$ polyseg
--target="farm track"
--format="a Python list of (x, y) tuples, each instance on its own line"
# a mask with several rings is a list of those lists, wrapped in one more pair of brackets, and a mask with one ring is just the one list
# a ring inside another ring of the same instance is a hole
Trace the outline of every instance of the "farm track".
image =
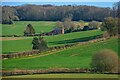
[(29, 59), (41, 57), (51, 55), (56, 53), (59, 52), (66, 50), (67, 49), (62, 50), (51, 52), (47, 54), (43, 54), (37, 55), (33, 56), (35, 55), (24, 58), (20, 58), (23, 59)]
[(5, 38), (1, 37), (0, 36), (0, 41), (4, 41), (13, 40), (18, 40), (27, 39), (22, 37), (21, 38), (19, 37), (20, 38), (12, 37), (3, 37)]
[[(65, 73), (61, 74), (42, 74), (28, 75), (24, 75), (20, 76), (22, 75), (14, 76), (6, 76), (2, 78), (9, 78), (7, 79), (12, 78), (10, 79), (14, 78), (23, 79), (24, 80), (24, 78), (36, 78), (34, 79), (38, 78), (36, 79), (41, 78), (48, 78), (45, 80), (49, 79), (47, 80), (55, 80), (57, 78), (68, 78), (67, 80), (69, 80), (70, 77), (71, 78), (75, 79), (74, 78), (76, 79), (74, 80), (89, 80), (90, 77), (91, 78), (93, 78), (93, 79), (93, 80), (95, 80), (96, 80), (96, 79), (94, 79), (95, 78), (97, 78), (97, 79), (98, 80), (102, 80), (100, 79), (105, 80), (118, 80), (118, 78), (119, 78), (117, 74), (94, 74), (82, 73), (74, 74), (76, 73), (70, 74), (71, 73), (66, 74)], [(89, 78), (87, 79), (83, 79), (85, 78)], [(104, 79), (101, 78), (106, 78)], [(90, 80), (92, 80), (92, 79), (90, 79)], [(79, 79), (80, 78), (82, 79)], [(70, 79), (71, 80), (73, 79)]]

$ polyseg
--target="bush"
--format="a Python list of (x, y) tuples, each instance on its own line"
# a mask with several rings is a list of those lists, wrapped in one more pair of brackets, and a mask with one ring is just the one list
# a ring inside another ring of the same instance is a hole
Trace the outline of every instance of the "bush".
[(100, 22), (94, 21), (91, 22), (87, 25), (90, 26), (92, 28), (94, 28), (99, 29), (101, 25)]
[(102, 35), (103, 37), (104, 38), (109, 38), (110, 36), (108, 32), (106, 32)]
[(84, 26), (83, 31), (86, 31), (90, 29), (90, 27), (88, 26)]
[(118, 70), (118, 58), (117, 53), (116, 53), (111, 50), (106, 49), (101, 51), (100, 51), (93, 56), (91, 66), (96, 72), (106, 73), (107, 72), (112, 73), (116, 73)]

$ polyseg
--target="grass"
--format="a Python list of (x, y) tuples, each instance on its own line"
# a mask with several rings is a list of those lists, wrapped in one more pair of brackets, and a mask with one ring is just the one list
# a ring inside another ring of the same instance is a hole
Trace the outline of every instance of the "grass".
[(83, 74), (44, 74), (30, 75), (24, 75), (16, 76), (12, 76), (2, 77), (5, 78), (118, 78), (118, 75), (114, 74), (85, 74), (81, 73)]
[(116, 52), (117, 54), (118, 52), (118, 40), (117, 38), (113, 38), (102, 42), (91, 43), (86, 45), (71, 47), (71, 48), (60, 51), (57, 51), (53, 53), (55, 54), (51, 54), (46, 56), (38, 56), (40, 55), (34, 56), (23, 58), (19, 58), (13, 59), (3, 60), (3, 70), (7, 70), (24, 69), (40, 69), (57, 68), (90, 68), (90, 66), (92, 55), (93, 55), (98, 51), (104, 49), (110, 49)]
[(31, 46), (32, 48), (32, 39), (28, 38), (23, 38), (25, 39), (17, 40), (10, 40), (2, 41), (2, 52), (5, 53), (9, 53), (10, 51), (10, 53), (14, 52), (18, 52), (23, 51), (32, 50)]
[[(96, 36), (102, 34), (103, 32), (99, 30), (92, 30), (94, 31), (90, 31), (76, 32), (67, 34), (61, 35), (63, 34), (59, 35), (51, 36), (46, 36), (44, 37), (47, 42), (48, 42), (48, 46), (50, 47), (55, 46), (59, 46), (63, 45), (68, 44), (79, 42), (86, 41), (92, 39)], [(32, 37), (25, 38), (24, 36), (24, 39), (18, 40), (8, 40), (2, 41), (3, 43), (3, 53), (6, 54), (4, 53), (18, 52), (23, 51), (32, 50)]]
[(21, 35), (25, 34), (23, 33), (25, 29), (28, 24), (32, 24), (32, 25), (34, 28), (36, 32), (37, 33), (44, 32), (48, 32), (52, 30), (53, 28), (54, 26), (55, 28), (55, 23), (57, 22), (43, 21), (15, 21), (14, 24), (10, 25), (9, 24), (7, 25), (8, 24), (3, 24), (2, 27), (2, 32), (3, 30), (2, 35)]
[[(14, 21), (14, 24), (8, 25), (10, 24), (0, 24), (0, 29), (1, 29), (0, 33), (2, 33), (2, 35), (22, 35), (25, 33), (23, 33), (25, 29), (28, 24), (32, 24), (34, 28), (36, 33), (45, 32), (49, 32), (55, 27), (56, 23), (55, 21)], [(81, 24), (88, 25), (88, 22), (84, 22)], [(82, 22), (75, 22), (75, 24), (79, 24)]]

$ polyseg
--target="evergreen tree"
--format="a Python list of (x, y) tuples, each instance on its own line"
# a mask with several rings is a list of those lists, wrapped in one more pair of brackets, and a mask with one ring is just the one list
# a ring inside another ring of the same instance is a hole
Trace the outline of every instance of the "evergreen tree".
[(30, 24), (28, 24), (24, 32), (24, 35), (27, 36), (34, 35), (35, 33), (35, 31), (32, 25)]
[(47, 50), (48, 48), (47, 43), (44, 39), (44, 38), (40, 36), (39, 38), (35, 37), (35, 39), (34, 37), (32, 43), (33, 45), (33, 49), (37, 49), (43, 51)]
[(36, 36), (35, 39), (34, 37), (32, 42), (33, 46), (32, 49), (38, 49), (39, 48), (39, 44), (38, 39)]

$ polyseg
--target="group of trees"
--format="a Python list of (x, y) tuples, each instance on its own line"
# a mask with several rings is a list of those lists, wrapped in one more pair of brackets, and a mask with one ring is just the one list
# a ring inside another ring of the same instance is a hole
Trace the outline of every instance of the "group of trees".
[(114, 13), (113, 17), (109, 17), (105, 18), (102, 24), (102, 30), (106, 30), (108, 32), (106, 34), (111, 37), (111, 36), (115, 36), (120, 34), (120, 2), (117, 2), (114, 6), (113, 8), (114, 12)]
[(12, 7), (10, 7), (4, 6), (6, 7), (2, 7), (2, 23), (5, 24), (13, 24), (13, 21), (19, 21), (18, 15), (16, 9)]
[(63, 18), (62, 21), (58, 21), (57, 20), (56, 27), (61, 28), (63, 28), (66, 34), (67, 33), (71, 32), (78, 26), (76, 26), (74, 22), (73, 22), (71, 17), (67, 17), (69, 18)]
[(66, 18), (65, 18), (61, 21), (57, 21), (56, 26), (56, 27), (60, 28), (64, 28), (66, 34), (67, 33), (74, 32), (88, 30), (99, 29), (101, 26), (101, 22), (96, 21), (92, 21), (87, 24), (85, 24), (86, 22), (81, 20), (77, 22), (71, 20), (73, 19), (70, 17)]
[(44, 38), (40, 36), (38, 37), (40, 38), (34, 37), (32, 42), (33, 46), (32, 49), (34, 49), (44, 51), (48, 49), (47, 43), (44, 39)]
[[(37, 50), (44, 51), (48, 49), (47, 43), (44, 39), (44, 38), (40, 36), (38, 37), (34, 37), (32, 43), (33, 47), (32, 48), (33, 50)], [(31, 24), (28, 24), (24, 32), (24, 36), (31, 36), (35, 34), (35, 30)]]
[(3, 17), (2, 15), (3, 22), (1, 23), (9, 23), (9, 21), (19, 20), (30, 21), (61, 21), (63, 18), (71, 16), (74, 21), (84, 20), (85, 21), (89, 21), (93, 20), (98, 21), (103, 21), (103, 19), (109, 16), (110, 16), (114, 15), (112, 13), (112, 9), (108, 8), (102, 8), (91, 6), (75, 6), (71, 5), (70, 7), (70, 5), (66, 6), (61, 6), (45, 5), (25, 5), (21, 6), (4, 6), (2, 7), (2, 11)]

